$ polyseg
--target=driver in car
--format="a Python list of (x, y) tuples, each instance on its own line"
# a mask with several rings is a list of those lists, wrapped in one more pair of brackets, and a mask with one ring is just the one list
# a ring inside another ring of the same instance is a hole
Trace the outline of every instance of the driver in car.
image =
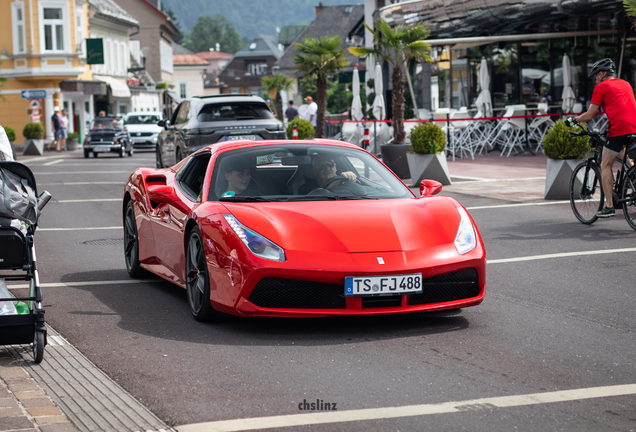
[[(324, 154), (316, 154), (312, 156), (312, 171), (316, 180), (307, 182), (300, 187), (299, 192), (301, 194), (307, 194), (319, 188), (329, 189), (334, 187), (341, 186), (347, 181), (356, 181), (357, 177), (353, 172), (348, 171), (337, 174), (337, 166), (332, 156), (322, 153)], [(344, 178), (330, 182), (327, 182), (336, 176), (340, 176)]]

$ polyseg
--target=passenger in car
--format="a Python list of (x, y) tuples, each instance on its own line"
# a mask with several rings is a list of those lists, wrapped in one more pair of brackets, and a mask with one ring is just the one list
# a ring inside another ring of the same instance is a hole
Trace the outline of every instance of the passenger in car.
[(224, 172), (224, 177), (228, 184), (222, 196), (259, 196), (263, 194), (253, 185), (251, 185), (251, 172), (254, 166), (250, 161), (243, 159), (239, 159), (228, 164), (227, 170)]
[(347, 171), (338, 173), (336, 164), (332, 156), (328, 154), (323, 153), (312, 155), (312, 170), (315, 180), (308, 181), (299, 188), (299, 194), (307, 194), (318, 188), (322, 188), (328, 180), (338, 175), (344, 177), (344, 179), (335, 181), (327, 185), (326, 188), (329, 189), (343, 184), (347, 181), (356, 181), (357, 177), (353, 172)]

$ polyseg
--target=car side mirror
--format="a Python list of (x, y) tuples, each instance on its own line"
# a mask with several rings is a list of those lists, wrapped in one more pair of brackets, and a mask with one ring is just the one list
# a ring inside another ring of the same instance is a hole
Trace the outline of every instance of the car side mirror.
[(185, 213), (189, 213), (190, 209), (181, 201), (177, 195), (175, 190), (172, 186), (162, 185), (154, 185), (148, 187), (148, 196), (150, 200), (159, 203), (159, 204), (170, 205)]
[(440, 182), (433, 180), (426, 179), (421, 181), (420, 186), (420, 196), (423, 197), (428, 196), (432, 196), (438, 194), (442, 189), (442, 185)]

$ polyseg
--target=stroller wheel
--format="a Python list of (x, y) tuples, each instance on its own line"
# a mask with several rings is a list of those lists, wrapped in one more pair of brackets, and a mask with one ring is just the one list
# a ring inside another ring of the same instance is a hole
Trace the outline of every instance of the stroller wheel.
[(43, 359), (44, 354), (45, 338), (44, 332), (40, 331), (35, 331), (34, 335), (33, 350), (33, 356), (35, 363), (40, 364)]

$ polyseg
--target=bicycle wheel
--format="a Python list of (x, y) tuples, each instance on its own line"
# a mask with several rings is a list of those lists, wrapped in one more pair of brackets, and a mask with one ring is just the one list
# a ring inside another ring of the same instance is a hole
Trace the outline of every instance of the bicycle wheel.
[(570, 181), (570, 201), (573, 212), (579, 221), (585, 224), (591, 224), (599, 218), (595, 215), (602, 207), (604, 200), (604, 195), (602, 189), (600, 168), (593, 162), (589, 163), (586, 161), (579, 164), (573, 171)]
[(636, 165), (628, 170), (623, 184), (621, 198), (626, 201), (623, 202), (623, 211), (625, 218), (630, 226), (636, 231)]

